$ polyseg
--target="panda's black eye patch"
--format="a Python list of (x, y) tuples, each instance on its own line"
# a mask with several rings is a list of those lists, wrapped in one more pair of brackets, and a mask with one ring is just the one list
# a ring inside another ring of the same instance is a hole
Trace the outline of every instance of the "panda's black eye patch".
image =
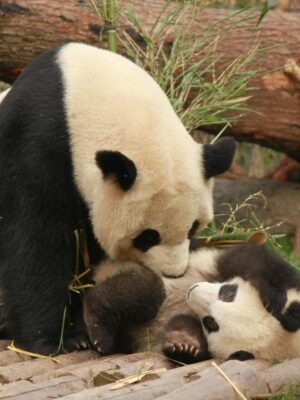
[(200, 224), (198, 220), (195, 220), (193, 223), (191, 228), (188, 233), (188, 239), (191, 240), (195, 235)]
[(133, 246), (138, 249), (144, 252), (148, 251), (150, 248), (159, 244), (161, 240), (159, 232), (155, 230), (150, 229), (146, 229), (136, 237), (133, 241)]
[(225, 284), (221, 286), (218, 296), (220, 300), (221, 300), (224, 302), (233, 302), (236, 296), (238, 285), (236, 284)]
[(207, 316), (202, 319), (203, 324), (209, 333), (213, 332), (217, 332), (219, 330), (219, 326), (218, 324), (213, 317), (209, 316)]

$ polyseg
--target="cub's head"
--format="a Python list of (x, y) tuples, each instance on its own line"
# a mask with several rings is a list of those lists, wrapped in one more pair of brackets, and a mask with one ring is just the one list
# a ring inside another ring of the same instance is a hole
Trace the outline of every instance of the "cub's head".
[(298, 319), (300, 315), (300, 292), (292, 289), (288, 292), (286, 305), (282, 310), (281, 317), (277, 318), (266, 309), (256, 288), (248, 282), (238, 276), (231, 280), (223, 283), (215, 283), (201, 282), (194, 285), (190, 288), (187, 297), (188, 304), (201, 320), (207, 340), (209, 350), (214, 357), (223, 359), (234, 358), (242, 360), (253, 358), (261, 358), (269, 360), (281, 360), (286, 358), (300, 356), (300, 330), (287, 331), (284, 322), (285, 317), (292, 310), (298, 309)]
[[(168, 163), (163, 163), (153, 155), (147, 154), (147, 149), (141, 149), (139, 157), (134, 160), (120, 152), (110, 151), (99, 151), (96, 155), (96, 161), (102, 180), (101, 191), (92, 208), (92, 220), (95, 233), (107, 253), (114, 259), (129, 259), (139, 262), (160, 273), (170, 276), (178, 276), (184, 273), (188, 263), (188, 253), (190, 240), (198, 229), (202, 229), (213, 218), (212, 177), (229, 169), (234, 153), (235, 144), (231, 138), (221, 139), (217, 144), (210, 144), (202, 146), (195, 143), (189, 147), (190, 152), (184, 156), (189, 159), (175, 159)], [(146, 164), (150, 157), (153, 165)]]

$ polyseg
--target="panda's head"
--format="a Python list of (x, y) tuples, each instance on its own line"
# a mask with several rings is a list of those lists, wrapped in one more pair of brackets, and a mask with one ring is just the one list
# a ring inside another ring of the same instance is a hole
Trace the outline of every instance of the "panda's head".
[[(213, 216), (212, 181), (211, 177), (216, 171), (211, 172), (210, 156), (215, 163), (220, 153), (220, 148), (224, 152), (218, 166), (218, 172), (227, 168), (231, 161), (233, 154), (232, 140), (225, 139), (215, 145), (195, 146), (199, 153), (192, 151), (189, 161), (174, 162), (174, 170), (163, 170), (163, 164), (160, 171), (156, 170), (156, 159), (153, 157), (153, 166), (143, 167), (142, 158), (132, 160), (120, 152), (101, 151), (96, 154), (97, 164), (102, 173), (103, 184), (101, 194), (92, 211), (95, 231), (105, 249), (112, 258), (118, 259), (127, 258), (140, 262), (154, 270), (167, 276), (177, 276), (184, 273), (188, 263), (189, 249), (190, 240), (198, 229), (203, 229)], [(225, 163), (222, 164), (226, 152)], [(142, 151), (141, 156), (146, 153)]]
[(88, 207), (95, 236), (108, 255), (113, 259), (128, 259), (139, 262), (162, 274), (176, 276), (183, 274), (188, 264), (189, 239), (197, 229), (205, 226), (213, 217), (212, 177), (229, 169), (236, 148), (232, 139), (225, 138), (213, 145), (201, 145), (196, 143), (187, 132), (171, 106), (165, 94), (153, 79), (143, 70), (122, 56), (84, 45), (72, 44), (62, 48), (58, 59), (64, 78), (65, 104), (70, 137), (75, 180)]
[[(300, 335), (299, 331), (290, 332), (285, 329), (277, 318), (267, 311), (256, 288), (248, 282), (238, 276), (231, 280), (223, 283), (215, 283), (201, 282), (192, 286), (187, 295), (188, 304), (201, 320), (207, 340), (209, 350), (214, 357), (223, 359), (236, 358), (243, 360), (249, 358), (261, 358), (271, 360), (280, 360), (285, 358), (299, 356)], [(295, 301), (295, 292), (291, 291), (288, 302)], [(299, 302), (300, 293), (298, 292), (297, 297)]]

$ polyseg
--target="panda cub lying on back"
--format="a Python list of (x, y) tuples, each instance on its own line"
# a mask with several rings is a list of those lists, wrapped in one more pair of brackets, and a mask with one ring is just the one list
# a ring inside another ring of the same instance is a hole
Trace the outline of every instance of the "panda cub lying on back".
[(162, 351), (169, 357), (185, 363), (195, 362), (214, 357), (223, 359), (234, 358), (242, 360), (253, 358), (263, 358), (269, 360), (278, 360), (300, 356), (300, 274), (277, 255), (264, 247), (249, 243), (224, 251), (210, 250), (204, 249), (191, 253), (188, 269), (184, 276), (177, 279), (160, 277), (152, 271), (140, 265), (127, 263), (120, 264), (108, 261), (102, 265), (95, 277), (96, 284), (86, 295), (84, 305), (84, 316), (89, 336), (93, 347), (103, 354), (149, 350)]

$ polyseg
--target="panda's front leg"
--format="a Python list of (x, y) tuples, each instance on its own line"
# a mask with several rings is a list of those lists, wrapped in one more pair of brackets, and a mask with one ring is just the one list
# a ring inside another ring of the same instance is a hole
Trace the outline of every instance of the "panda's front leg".
[(89, 290), (84, 299), (84, 318), (92, 347), (102, 354), (112, 354), (117, 352), (128, 353), (135, 350), (132, 345), (130, 336), (127, 329), (147, 322), (154, 318), (159, 310), (165, 298), (165, 291), (162, 279), (148, 268), (138, 265), (134, 265), (131, 269), (121, 272), (97, 284)]
[[(3, 311), (6, 330), (10, 338), (14, 340), (16, 346), (31, 352), (48, 355), (60, 352), (77, 350), (88, 346), (83, 332), (76, 331), (70, 318), (68, 285), (71, 278), (72, 267), (74, 263), (74, 249), (72, 245), (63, 241), (58, 242), (58, 234), (46, 240), (45, 236), (31, 237), (30, 232), (14, 231), (18, 233), (18, 240), (14, 240), (16, 247), (14, 248), (12, 240), (7, 236), (6, 248), (3, 257), (1, 268), (1, 283), (3, 291), (4, 302)], [(59, 348), (61, 332), (64, 338), (63, 347)]]

